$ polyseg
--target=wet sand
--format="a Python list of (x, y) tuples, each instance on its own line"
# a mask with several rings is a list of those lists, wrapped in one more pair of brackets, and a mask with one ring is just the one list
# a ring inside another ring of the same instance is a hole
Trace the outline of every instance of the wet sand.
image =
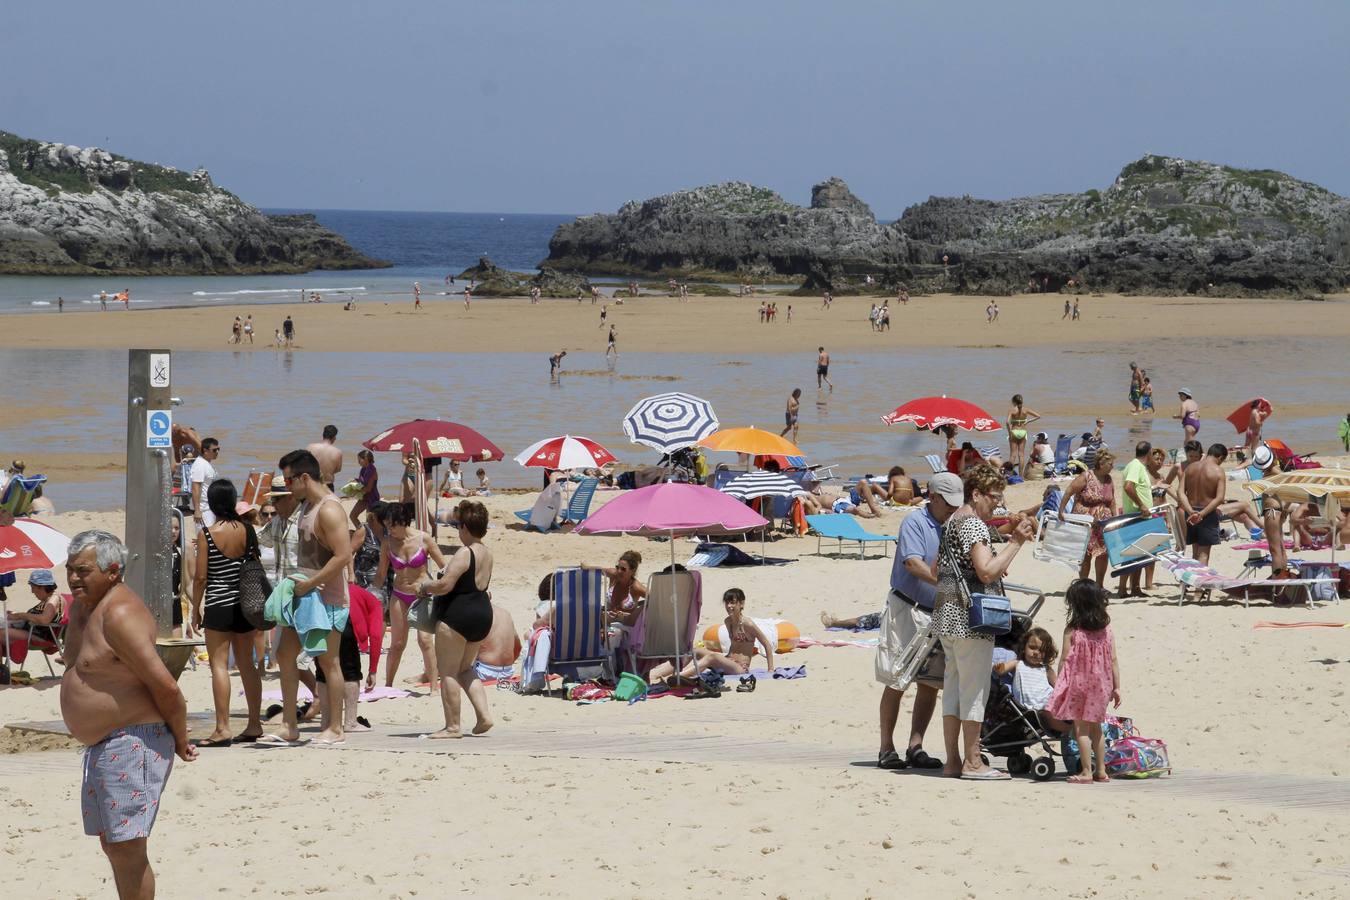
[[(892, 331), (879, 335), (868, 330), (867, 313), (874, 298), (842, 297), (825, 311), (819, 297), (760, 296), (692, 299), (685, 303), (669, 297), (646, 296), (617, 305), (608, 299), (609, 323), (617, 326), (620, 352), (644, 350), (729, 353), (812, 352), (822, 344), (832, 351), (926, 346), (991, 347), (1092, 346), (1167, 336), (1205, 341), (1217, 337), (1291, 337), (1343, 335), (1350, 312), (1350, 294), (1321, 301), (1179, 297), (1080, 296), (1081, 321), (1062, 320), (1064, 294), (999, 296), (1000, 318), (986, 325), (987, 297), (938, 295), (913, 298), (907, 306), (891, 305)], [(606, 330), (599, 327), (600, 304), (567, 300), (481, 299), (467, 311), (455, 298), (434, 298), (415, 312), (411, 302), (363, 301), (350, 313), (336, 303), (117, 311), (65, 316), (53, 313), (24, 315), (22, 328), (0, 329), (0, 347), (225, 349), (234, 315), (254, 315), (257, 344), (242, 349), (265, 350), (287, 314), (296, 322), (299, 349), (306, 351), (384, 351), (509, 350), (551, 353), (559, 349), (604, 351)], [(770, 326), (758, 323), (758, 304), (765, 298), (778, 304), (778, 320)], [(786, 323), (786, 305), (794, 306), (792, 324)]]

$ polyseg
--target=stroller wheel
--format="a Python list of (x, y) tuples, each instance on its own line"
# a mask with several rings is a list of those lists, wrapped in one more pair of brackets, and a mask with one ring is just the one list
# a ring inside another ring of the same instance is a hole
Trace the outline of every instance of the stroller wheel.
[(1024, 775), (1030, 772), (1033, 764), (1031, 756), (1024, 751), (1009, 755), (1008, 760), (1008, 770), (1010, 774), (1017, 775)]
[(1050, 779), (1053, 775), (1055, 771), (1055, 763), (1052, 757), (1047, 756), (1036, 759), (1031, 765), (1030, 770), (1033, 777), (1039, 781), (1045, 781)]

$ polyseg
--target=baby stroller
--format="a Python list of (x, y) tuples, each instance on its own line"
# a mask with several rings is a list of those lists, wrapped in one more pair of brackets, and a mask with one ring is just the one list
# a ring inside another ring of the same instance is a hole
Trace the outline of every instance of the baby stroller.
[[(1037, 781), (1045, 781), (1051, 778), (1056, 770), (1055, 756), (1061, 755), (1056, 747), (1062, 736), (1043, 727), (1036, 712), (1026, 709), (1016, 702), (1010, 689), (997, 676), (993, 676), (981, 732), (981, 747), (987, 756), (1006, 757), (1008, 773), (1015, 775), (1031, 774)], [(1038, 744), (1046, 755), (1034, 759), (1027, 751)]]

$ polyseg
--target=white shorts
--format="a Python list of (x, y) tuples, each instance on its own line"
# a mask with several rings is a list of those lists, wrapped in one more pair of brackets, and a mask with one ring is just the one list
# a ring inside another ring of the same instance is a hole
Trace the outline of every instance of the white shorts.
[[(880, 632), (875, 662), (875, 677), (878, 682), (889, 688), (901, 690), (900, 679), (905, 648), (928, 628), (930, 613), (902, 600), (888, 589), (880, 623)], [(914, 681), (936, 688), (942, 688), (944, 673), (944, 657), (941, 645), (937, 643)]]

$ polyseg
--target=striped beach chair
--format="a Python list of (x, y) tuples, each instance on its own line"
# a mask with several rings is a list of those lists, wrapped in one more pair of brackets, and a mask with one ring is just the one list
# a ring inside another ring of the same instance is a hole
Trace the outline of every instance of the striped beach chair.
[(552, 602), (551, 645), (546, 675), (562, 669), (575, 673), (581, 666), (601, 666), (608, 657), (604, 639), (603, 613), (605, 598), (603, 573), (597, 569), (561, 568), (554, 571), (552, 582)]

